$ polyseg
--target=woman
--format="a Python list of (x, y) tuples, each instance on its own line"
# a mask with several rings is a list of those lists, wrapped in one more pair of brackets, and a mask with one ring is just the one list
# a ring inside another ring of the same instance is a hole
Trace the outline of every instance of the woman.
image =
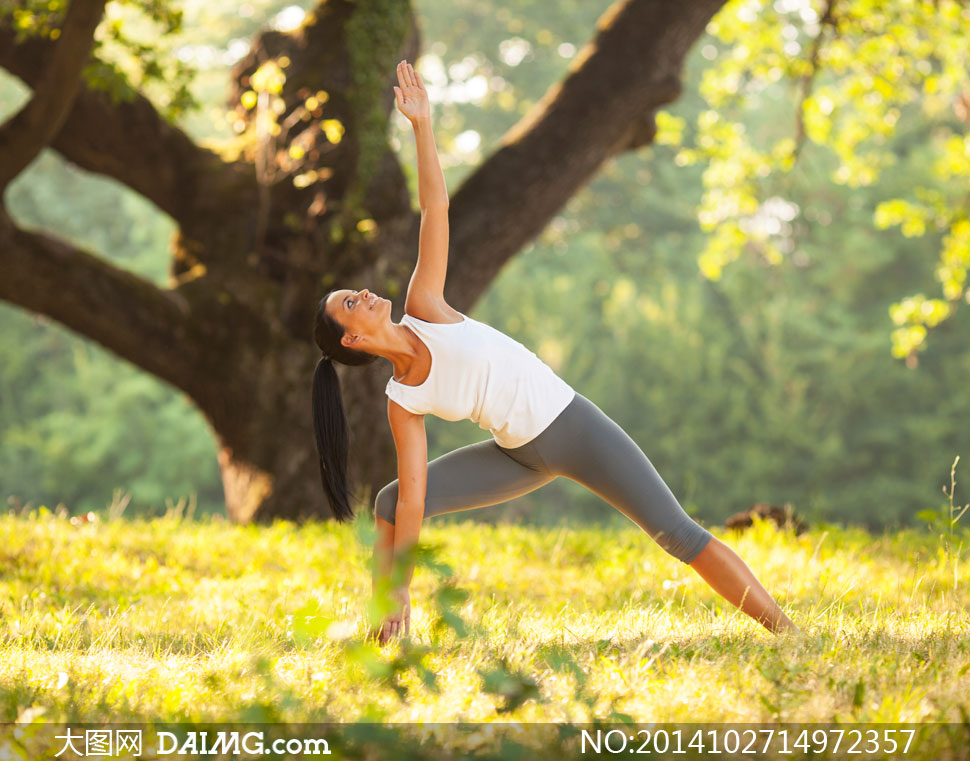
[[(422, 79), (404, 60), (397, 66), (398, 86), (394, 88), (397, 106), (413, 127), (417, 149), (419, 197), (421, 216), (418, 260), (407, 291), (404, 317), (397, 325), (390, 320), (391, 302), (366, 290), (333, 290), (319, 302), (314, 337), (324, 354), (316, 369), (313, 385), (314, 418), (324, 486), (337, 520), (352, 519), (346, 476), (348, 434), (334, 361), (356, 366), (383, 357), (393, 365), (393, 376), (387, 383), (388, 417), (398, 457), (398, 479), (381, 490), (376, 499), (378, 573), (387, 573), (394, 559), (417, 542), (422, 520), (433, 515), (499, 503), (529, 492), (562, 475), (578, 481), (633, 520), (668, 552), (696, 570), (718, 593), (771, 631), (798, 630), (735, 553), (689, 517), (638, 446), (593, 403), (574, 391), (532, 352), (500, 332), (453, 309), (443, 298), (448, 252), (448, 197), (433, 138), (428, 100)], [(493, 434), (493, 439), (458, 449), (428, 464), (424, 417), (428, 412), (449, 420), (470, 418)], [(410, 630), (409, 566), (403, 585), (394, 591), (400, 608), (385, 620), (379, 634), (381, 642)]]

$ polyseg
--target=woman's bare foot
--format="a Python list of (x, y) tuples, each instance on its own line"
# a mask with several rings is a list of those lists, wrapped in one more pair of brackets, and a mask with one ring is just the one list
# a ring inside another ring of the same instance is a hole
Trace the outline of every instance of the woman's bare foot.
[(727, 545), (714, 536), (690, 565), (720, 595), (774, 633), (785, 633), (802, 634), (801, 630), (790, 620), (764, 588), (741, 558)]

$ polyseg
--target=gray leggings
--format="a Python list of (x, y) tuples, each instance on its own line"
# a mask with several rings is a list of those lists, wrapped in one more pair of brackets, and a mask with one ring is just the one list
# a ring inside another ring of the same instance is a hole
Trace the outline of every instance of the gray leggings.
[[(425, 517), (501, 503), (532, 491), (560, 476), (565, 476), (581, 484), (619, 510), (649, 534), (665, 551), (687, 564), (691, 563), (707, 544), (712, 535), (688, 516), (647, 457), (624, 431), (591, 401), (577, 393), (568, 406), (540, 435), (521, 447), (506, 450), (491, 439), (460, 448), (429, 462), (427, 474)], [(394, 524), (399, 483), (396, 479), (377, 493), (375, 515)]]

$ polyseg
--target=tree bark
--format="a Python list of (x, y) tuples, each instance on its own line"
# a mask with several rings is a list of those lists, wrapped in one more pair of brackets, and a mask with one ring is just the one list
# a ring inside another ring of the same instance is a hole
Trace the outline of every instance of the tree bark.
[(22, 230), (0, 208), (0, 298), (25, 309), (51, 317), (79, 334), (95, 340), (113, 352), (177, 387), (188, 390), (205, 347), (196, 336), (187, 303), (177, 293), (163, 290), (137, 276), (51, 236)]
[[(419, 218), (412, 210), (403, 173), (383, 134), (393, 101), (394, 62), (417, 54), (417, 31), (409, 7), (370, 0), (328, 0), (317, 5), (310, 22), (294, 33), (267, 32), (255, 40), (252, 56), (239, 62), (230, 101), (252, 130), (257, 124), (241, 99), (259, 66), (269, 60), (288, 59), (281, 118), (288, 130), (231, 162), (195, 144), (184, 132), (165, 122), (143, 96), (120, 104), (82, 85), (59, 132), (49, 123), (43, 140), (79, 166), (117, 179), (155, 203), (178, 222), (170, 289), (161, 289), (50, 236), (24, 231), (0, 209), (0, 298), (54, 318), (186, 392), (202, 410), (216, 434), (228, 515), (240, 522), (329, 515), (321, 485), (310, 412), (310, 384), (319, 352), (310, 339), (316, 301), (331, 287), (371, 287), (402, 296), (415, 261)], [(678, 96), (682, 58), (724, 0), (706, 0), (676, 5), (660, 0), (621, 0), (604, 15), (594, 39), (579, 55), (578, 63), (504, 139), (501, 145), (461, 187), (451, 201), (452, 248), (446, 297), (458, 310), (469, 311), (506, 261), (528, 242), (609, 157), (652, 141), (654, 110)], [(340, 368), (352, 438), (351, 476), (368, 505), (380, 487), (395, 476), (394, 447), (387, 430), (384, 388), (390, 367), (382, 360), (369, 368)], [(33, 87), (37, 103), (56, 97), (56, 89), (37, 74), (39, 63), (57, 54), (58, 43), (16, 39), (0, 21), (0, 64)], [(337, 120), (346, 128), (342, 140), (321, 128), (323, 119)], [(310, 109), (305, 104), (318, 90), (327, 92), (326, 106)], [(359, 221), (372, 220), (376, 236), (360, 233)], [(0, 165), (15, 160), (0, 150)]]

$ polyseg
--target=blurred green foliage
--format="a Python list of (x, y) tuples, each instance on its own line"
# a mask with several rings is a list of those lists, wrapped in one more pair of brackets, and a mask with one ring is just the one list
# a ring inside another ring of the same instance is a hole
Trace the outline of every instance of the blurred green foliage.
[[(793, 190), (782, 176), (797, 169), (806, 144), (823, 148), (836, 159), (828, 169), (832, 182), (852, 188), (870, 186), (899, 161), (896, 136), (917, 129), (925, 134), (927, 171), (901, 192), (907, 197), (882, 201), (875, 210), (876, 227), (900, 225), (904, 237), (920, 237), (931, 231), (945, 234), (934, 276), (942, 285), (942, 298), (927, 298), (921, 293), (892, 304), (892, 354), (914, 366), (926, 345), (927, 331), (955, 312), (961, 300), (970, 303), (966, 282), (970, 261), (970, 198), (965, 191), (970, 180), (970, 45), (970, 7), (956, 0), (814, 0), (748, 0), (730, 3), (708, 27), (713, 40), (702, 45), (701, 52), (712, 63), (701, 76), (700, 91), (708, 107), (696, 116), (697, 136), (677, 157), (678, 163), (704, 162), (704, 194), (698, 213), (703, 228), (710, 233), (700, 264), (707, 277), (718, 278), (725, 265), (749, 249), (776, 264), (792, 249), (779, 230), (765, 224), (765, 207), (780, 193)], [(787, 103), (778, 123), (765, 122), (755, 115), (778, 100)]]
[[(717, 17), (688, 60), (684, 97), (659, 116), (657, 144), (614, 160), (554, 218), (536, 242), (510, 262), (472, 314), (527, 344), (579, 391), (601, 406), (639, 443), (688, 512), (711, 524), (757, 501), (790, 502), (810, 519), (861, 522), (874, 527), (912, 523), (921, 509), (937, 509), (952, 461), (969, 446), (967, 309), (954, 309), (965, 247), (966, 132), (951, 105), (966, 82), (965, 47), (955, 43), (966, 17), (942, 1), (937, 19), (924, 2), (837, 4), (846, 15), (838, 36), (822, 23), (820, 3), (732, 3)], [(131, 513), (161, 510), (166, 498), (196, 493), (202, 512), (220, 509), (221, 490), (214, 446), (204, 421), (182, 396), (48, 321), (0, 306), (0, 494), (84, 510), (105, 506), (118, 486), (132, 493)], [(452, 192), (575, 60), (605, 6), (559, 0), (553, 13), (548, 3), (420, 0), (417, 4), (424, 53), (417, 64), (434, 100), (438, 142)], [(183, 81), (198, 109), (170, 112), (194, 137), (211, 142), (231, 139), (233, 118), (226, 102), (228, 67), (246, 52), (249, 37), (268, 23), (290, 29), (311, 3), (185, 1), (156, 18), (146, 3), (117, 6), (110, 14), (136, 14), (120, 30), (134, 40), (149, 24), (167, 84), (138, 74), (145, 52), (116, 38), (114, 66), (164, 110), (178, 99), (170, 84)], [(172, 222), (115, 183), (91, 178), (47, 152), (11, 187), (6, 204), (22, 224), (51, 230), (162, 284)], [(577, 485), (561, 480), (513, 503), (453, 518), (559, 521), (562, 517), (625, 522), (624, 518)], [(473, 424), (430, 420), (430, 454), (434, 456), (487, 435)], [(396, 114), (389, 135), (414, 183), (413, 140)], [(26, 97), (22, 88), (4, 76), (0, 91), (4, 116)], [(892, 328), (909, 329), (911, 367), (897, 359), (902, 339)], [(812, 74), (813, 35), (826, 29)], [(943, 284), (943, 300), (926, 296)]]

